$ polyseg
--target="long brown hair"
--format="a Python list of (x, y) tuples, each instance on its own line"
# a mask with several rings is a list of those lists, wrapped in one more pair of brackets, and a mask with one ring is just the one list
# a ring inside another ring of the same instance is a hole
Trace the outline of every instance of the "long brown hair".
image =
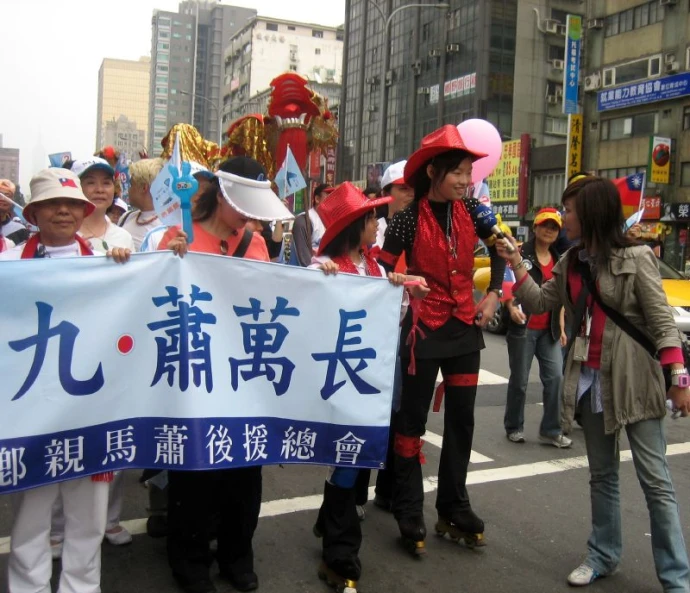
[(639, 244), (625, 235), (624, 228), (625, 221), (623, 213), (620, 195), (616, 187), (609, 179), (593, 176), (588, 176), (577, 180), (570, 184), (563, 193), (562, 200), (563, 205), (568, 200), (573, 199), (573, 205), (575, 213), (579, 221), (581, 234), (580, 241), (580, 247), (588, 250), (595, 248), (597, 262), (603, 264), (610, 258), (613, 249), (628, 247)]

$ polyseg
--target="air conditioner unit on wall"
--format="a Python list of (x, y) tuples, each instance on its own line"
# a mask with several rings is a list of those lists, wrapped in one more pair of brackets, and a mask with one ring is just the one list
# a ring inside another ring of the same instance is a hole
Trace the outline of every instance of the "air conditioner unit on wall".
[(377, 111), (377, 106), (374, 104), (370, 104), (367, 106), (367, 110), (370, 112), (374, 112)]
[(544, 21), (543, 22), (543, 27), (545, 32), (554, 34), (558, 33), (558, 30), (559, 22), (554, 20), (546, 20)]
[(547, 103), (550, 105), (557, 105), (559, 101), (559, 98), (555, 95), (547, 95), (546, 100), (547, 98)]
[(556, 70), (563, 70), (565, 65), (563, 60), (557, 59), (555, 59), (551, 61), (552, 68)]
[(666, 64), (671, 63), (676, 61), (676, 55), (672, 53), (665, 54), (664, 61)]
[(557, 28), (557, 33), (560, 35), (565, 36), (567, 32), (567, 28), (566, 25), (559, 24)]
[(460, 44), (452, 43), (446, 45), (446, 52), (449, 53), (456, 53), (460, 51)]
[(372, 76), (368, 78), (367, 77), (366, 82), (367, 84), (372, 85), (378, 84), (379, 80), (379, 77), (377, 76)]
[(598, 72), (584, 77), (584, 90), (587, 92), (592, 92), (598, 90), (601, 86), (601, 76)]
[(604, 19), (602, 18), (592, 18), (594, 19), (589, 19), (587, 22), (587, 28), (590, 29), (602, 29), (604, 25)]
[(417, 90), (417, 94), (420, 95), (426, 95), (430, 93), (430, 91), (429, 87), (419, 87)]
[(438, 49), (430, 49), (428, 53), (429, 57), (440, 57), (441, 53), (442, 52)]
[(421, 60), (417, 60), (412, 63), (411, 68), (412, 69), (414, 74), (416, 75), (420, 75), (422, 70), (422, 64)]
[(664, 70), (668, 74), (672, 74), (678, 72), (680, 66), (679, 62), (675, 61), (667, 63), (666, 62)]

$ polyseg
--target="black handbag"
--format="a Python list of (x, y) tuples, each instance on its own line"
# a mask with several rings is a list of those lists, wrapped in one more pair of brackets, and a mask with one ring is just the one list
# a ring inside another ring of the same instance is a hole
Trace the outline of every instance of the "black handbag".
[[(656, 348), (650, 339), (642, 332), (630, 322), (619, 312), (602, 302), (595, 282), (592, 277), (588, 263), (583, 265), (579, 266), (581, 275), (585, 284), (595, 301), (608, 317), (622, 330), (641, 345), (655, 360), (659, 361), (659, 354)], [(685, 367), (689, 369), (690, 363), (690, 351), (685, 339), (681, 339), (681, 345)], [(665, 383), (666, 392), (671, 388), (671, 376), (669, 368), (662, 367)]]

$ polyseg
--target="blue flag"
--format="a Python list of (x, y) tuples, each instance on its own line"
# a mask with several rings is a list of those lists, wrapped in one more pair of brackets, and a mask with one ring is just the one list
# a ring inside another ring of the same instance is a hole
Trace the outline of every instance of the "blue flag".
[(285, 159), (281, 167), (275, 177), (275, 183), (278, 188), (279, 196), (282, 199), (306, 187), (306, 182), (292, 153), (288, 145)]

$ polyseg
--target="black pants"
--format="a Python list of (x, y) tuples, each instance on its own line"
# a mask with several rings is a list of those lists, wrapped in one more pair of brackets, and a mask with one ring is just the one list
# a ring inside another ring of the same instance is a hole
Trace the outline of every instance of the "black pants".
[(213, 559), (209, 549), (209, 540), (213, 527), (214, 517), (218, 518), (217, 531), (218, 548), (216, 557), (220, 570), (238, 574), (253, 571), (253, 557), (252, 540), (258, 521), (261, 504), (262, 486), (261, 466), (210, 471), (169, 471), (168, 513), (168, 535), (167, 544), (168, 560), (174, 575), (187, 584), (209, 579), (209, 568)]
[(356, 501), (357, 491), (356, 484), (351, 487), (340, 487), (326, 481), (324, 487), (324, 499), (320, 509), (316, 525), (323, 535), (322, 550), (322, 557), (325, 564), (332, 570), (340, 576), (347, 579), (358, 580), (361, 574), (361, 563), (359, 559), (359, 553), (362, 539), (361, 526), (356, 510)]
[(403, 375), (403, 385), (400, 409), (395, 418), (396, 445), (394, 456), (395, 481), (394, 488), (394, 513), (397, 520), (423, 515), (423, 502), (424, 498), (421, 465), (419, 455), (412, 455), (404, 445), (413, 442), (425, 433), (428, 413), (434, 393), (439, 368), (444, 377), (461, 375), (467, 377), (468, 385), (456, 386), (446, 385), (444, 403), (445, 407), (443, 442), (439, 467), (436, 507), (439, 515), (448, 516), (455, 511), (469, 508), (470, 504), (466, 486), (467, 471), (471, 452), (474, 428), (474, 408), (477, 390), (476, 381), (472, 382), (472, 376), (478, 374), (480, 365), (479, 351), (458, 357), (439, 359), (416, 359), (416, 375), (410, 375), (407, 371), (409, 360), (402, 359)]

